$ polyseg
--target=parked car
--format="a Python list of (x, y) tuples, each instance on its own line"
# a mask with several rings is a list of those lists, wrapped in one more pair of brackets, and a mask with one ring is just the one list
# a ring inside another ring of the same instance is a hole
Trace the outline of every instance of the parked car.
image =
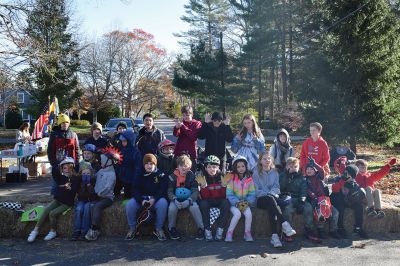
[(141, 118), (138, 118), (134, 119), (135, 126), (136, 124), (139, 128), (139, 129), (143, 127), (144, 127), (144, 123), (142, 119)]
[(135, 123), (133, 119), (131, 118), (112, 118), (108, 120), (108, 121), (105, 125), (104, 129), (103, 130), (103, 134), (107, 134), (110, 132), (114, 132), (117, 130), (117, 126), (120, 122), (124, 122), (126, 123), (128, 127), (127, 129), (130, 130), (134, 130), (135, 126)]

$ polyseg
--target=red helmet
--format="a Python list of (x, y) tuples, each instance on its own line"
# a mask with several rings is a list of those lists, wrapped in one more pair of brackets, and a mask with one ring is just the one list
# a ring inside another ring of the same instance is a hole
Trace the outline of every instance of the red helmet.
[(343, 175), (344, 172), (347, 165), (347, 157), (345, 156), (339, 156), (334, 162), (334, 168), (339, 175)]
[(175, 147), (175, 143), (167, 139), (163, 140), (165, 141), (160, 142), (158, 146), (159, 150), (160, 150), (165, 147), (170, 146), (171, 146)]
[(331, 202), (329, 197), (325, 196), (321, 196), (319, 197), (318, 198), (318, 205), (315, 207), (313, 212), (315, 221), (325, 221), (331, 216), (332, 212), (332, 207)]

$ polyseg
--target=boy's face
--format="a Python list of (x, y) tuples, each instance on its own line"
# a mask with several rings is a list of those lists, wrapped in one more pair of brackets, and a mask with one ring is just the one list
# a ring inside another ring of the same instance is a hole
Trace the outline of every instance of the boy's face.
[(189, 122), (192, 121), (193, 114), (191, 113), (182, 113), (183, 121)]
[(212, 119), (213, 126), (217, 128), (221, 125), (222, 121), (217, 119), (213, 120)]
[(309, 167), (307, 167), (306, 171), (306, 175), (310, 177), (315, 175), (315, 170), (313, 168)]
[(287, 139), (286, 135), (284, 134), (279, 134), (279, 141), (282, 143), (286, 143)]
[(71, 164), (63, 164), (62, 167), (62, 172), (65, 174), (70, 174), (72, 173), (71, 169), (72, 170)]
[(320, 134), (320, 130), (319, 132), (318, 128), (312, 126), (311, 128), (310, 126), (310, 133), (311, 137), (316, 139), (319, 138)]
[(63, 122), (62, 124), (61, 122), (60, 128), (61, 126), (61, 130), (65, 131), (68, 130), (70, 124), (68, 123), (70, 122)]
[(261, 163), (261, 164), (263, 168), (267, 168), (270, 167), (272, 160), (271, 162), (271, 158), (269, 154), (265, 154), (262, 156)]
[(361, 174), (365, 174), (367, 172), (367, 168), (369, 168), (365, 165), (358, 165), (359, 173)]
[(144, 125), (146, 129), (151, 129), (153, 127), (154, 123), (154, 122), (153, 118), (149, 117), (146, 117), (144, 120)]
[(122, 126), (120, 126), (117, 128), (117, 132), (120, 133), (127, 130), (126, 129), (126, 128)]
[(299, 171), (299, 164), (293, 163), (291, 163), (287, 165), (287, 169), (289, 173), (295, 173)]
[(82, 175), (89, 175), (90, 177), (91, 173), (90, 169), (85, 169), (82, 171)]
[(178, 165), (177, 167), (181, 175), (185, 176), (189, 171), (191, 167), (191, 165), (189, 164), (180, 164), (182, 165)]
[(237, 163), (236, 170), (239, 174), (244, 174), (246, 171), (246, 166), (244, 162), (240, 161)]
[(208, 164), (207, 163), (206, 170), (207, 173), (209, 174), (207, 175), (214, 176), (216, 175), (219, 168), (219, 166), (218, 165)]
[(152, 162), (149, 162), (144, 165), (144, 170), (145, 168), (146, 173), (151, 173), (156, 169), (156, 165)]
[(162, 148), (162, 153), (165, 154), (173, 154), (174, 152), (174, 146), (167, 146)]
[(83, 151), (83, 157), (85, 161), (91, 161), (93, 158), (93, 153), (90, 151), (85, 151), (87, 150)]
[(128, 142), (127, 140), (122, 140), (121, 143), (122, 146), (125, 147), (127, 146)]
[(92, 136), (95, 138), (97, 138), (101, 136), (101, 131), (98, 129), (94, 129), (92, 133)]

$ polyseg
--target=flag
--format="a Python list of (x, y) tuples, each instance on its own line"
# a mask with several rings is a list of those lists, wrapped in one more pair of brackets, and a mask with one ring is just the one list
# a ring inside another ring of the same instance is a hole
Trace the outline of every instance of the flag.
[(32, 135), (32, 139), (34, 140), (43, 138), (43, 132), (46, 125), (47, 127), (49, 115), (48, 109), (48, 105), (46, 105), (43, 110), (42, 114), (40, 115), (38, 119), (35, 123), (34, 129)]
[(55, 97), (54, 96), (52, 103), (50, 105), (49, 110), (48, 127), (50, 130), (55, 123), (56, 125), (56, 120), (59, 113), (58, 99)]

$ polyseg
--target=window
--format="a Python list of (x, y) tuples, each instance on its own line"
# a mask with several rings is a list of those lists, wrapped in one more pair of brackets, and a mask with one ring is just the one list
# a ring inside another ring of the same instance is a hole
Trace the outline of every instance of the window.
[(24, 93), (17, 93), (17, 103), (24, 103)]

